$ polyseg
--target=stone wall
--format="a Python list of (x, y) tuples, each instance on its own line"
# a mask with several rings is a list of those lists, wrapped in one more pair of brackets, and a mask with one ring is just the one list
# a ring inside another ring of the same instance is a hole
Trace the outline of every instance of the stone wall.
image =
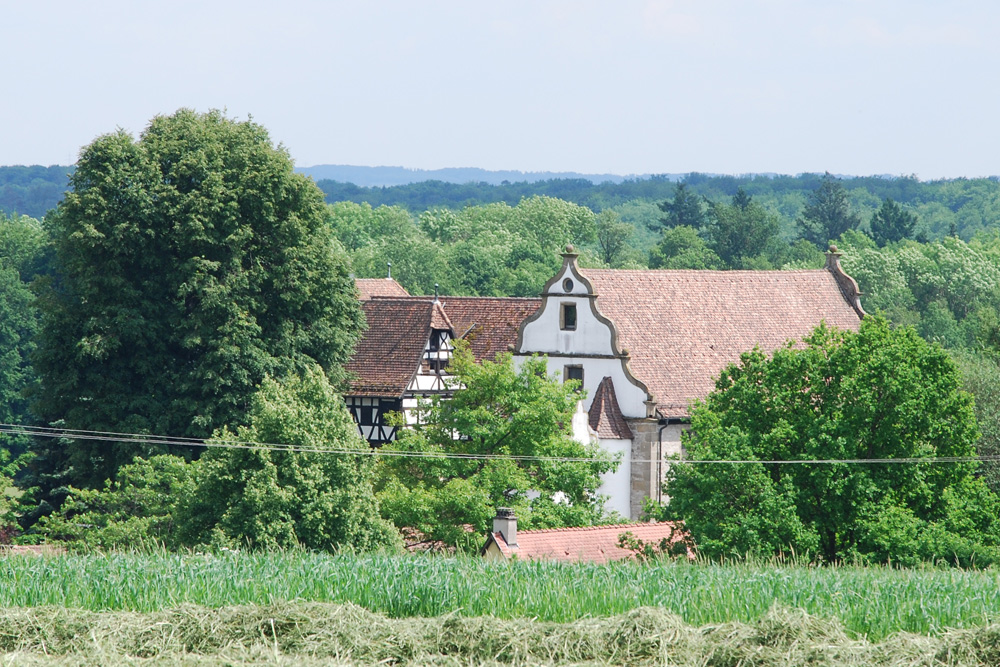
[(632, 452), (630, 504), (630, 519), (640, 519), (646, 498), (663, 500), (661, 490), (663, 478), (667, 467), (663, 460), (681, 453), (681, 433), (689, 427), (685, 424), (671, 424), (661, 427), (656, 419), (627, 419), (635, 435), (632, 444)]

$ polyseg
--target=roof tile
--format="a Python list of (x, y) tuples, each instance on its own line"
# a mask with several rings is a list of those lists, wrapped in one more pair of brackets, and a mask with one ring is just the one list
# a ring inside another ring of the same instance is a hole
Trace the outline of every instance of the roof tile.
[(714, 387), (714, 380), (728, 364), (738, 362), (740, 354), (758, 346), (770, 353), (790, 340), (798, 340), (809, 334), (822, 320), (832, 327), (857, 331), (861, 318), (845, 298), (832, 272), (823, 270), (765, 271), (606, 270), (580, 269), (581, 274), (590, 281), (597, 295), (596, 308), (616, 325), (619, 348), (629, 350), (631, 372), (650, 389), (659, 410), (665, 417), (686, 417), (692, 400), (706, 396)]
[(614, 560), (633, 558), (635, 553), (618, 547), (619, 535), (629, 531), (637, 538), (645, 542), (658, 543), (667, 537), (673, 543), (684, 539), (684, 532), (673, 522), (654, 523), (640, 523), (585, 527), (517, 531), (517, 547), (508, 546), (501, 532), (493, 533), (493, 537), (501, 551), (507, 557), (514, 555), (521, 559), (538, 559), (603, 563)]
[(589, 412), (589, 425), (597, 433), (599, 438), (632, 440), (633, 434), (621, 411), (616, 395), (613, 381), (611, 377), (604, 377), (595, 393)]

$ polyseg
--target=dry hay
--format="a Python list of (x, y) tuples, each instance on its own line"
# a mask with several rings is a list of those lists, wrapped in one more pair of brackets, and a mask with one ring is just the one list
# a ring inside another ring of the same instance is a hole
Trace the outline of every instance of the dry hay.
[(128, 612), (91, 612), (54, 607), (0, 610), (0, 665), (195, 665), (427, 665), (450, 666), (481, 665), (668, 665), (704, 667), (883, 666), (890, 667), (1000, 665), (1000, 626), (951, 631), (939, 637), (896, 634), (878, 644), (848, 637), (839, 623), (810, 616), (801, 611), (775, 607), (755, 623), (728, 623), (698, 628), (686, 625), (676, 616), (659, 609), (643, 608), (611, 618), (589, 618), (565, 624), (522, 619), (512, 620), (452, 615), (433, 618), (391, 619), (350, 604), (283, 603), (267, 606), (241, 606), (213, 609), (191, 606), (147, 614)]

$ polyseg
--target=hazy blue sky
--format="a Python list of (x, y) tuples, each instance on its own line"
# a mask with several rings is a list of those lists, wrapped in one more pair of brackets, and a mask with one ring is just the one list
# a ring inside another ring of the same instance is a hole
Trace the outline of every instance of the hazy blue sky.
[(0, 164), (69, 164), (83, 145), (118, 126), (139, 134), (151, 117), (181, 108), (225, 108), (234, 117), (254, 116), (302, 167), (318, 164), (397, 165), (414, 168), (467, 167), (631, 174), (698, 171), (724, 173), (828, 171), (847, 174), (913, 174), (926, 178), (1000, 174), (1000, 2), (899, 0), (591, 1), (422, 2), (415, 0), (357, 2), (285, 1), (1, 0), (3, 102), (0, 106)]

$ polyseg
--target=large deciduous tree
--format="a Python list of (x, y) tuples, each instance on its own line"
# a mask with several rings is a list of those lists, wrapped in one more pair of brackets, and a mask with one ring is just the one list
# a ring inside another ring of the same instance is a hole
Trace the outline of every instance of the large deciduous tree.
[(800, 233), (803, 238), (822, 248), (845, 232), (856, 228), (861, 220), (850, 209), (846, 190), (839, 180), (827, 173), (822, 180), (819, 187), (809, 195), (806, 207), (802, 211), (797, 221)]
[[(593, 524), (603, 519), (601, 500), (596, 494), (601, 474), (611, 469), (615, 463), (595, 445), (584, 445), (571, 438), (571, 422), (579, 397), (573, 384), (564, 384), (546, 375), (546, 361), (533, 357), (516, 369), (509, 354), (477, 365), (468, 349), (460, 346), (448, 367), (461, 387), (450, 400), (435, 400), (427, 406), (418, 424), (402, 432), (398, 441), (383, 448), (390, 455), (382, 459), (378, 494), (383, 514), (400, 528), (427, 540), (468, 547), (479, 546), (483, 532), (498, 506), (516, 507), (520, 526), (538, 528)], [(392, 455), (399, 450), (409, 456)], [(449, 454), (469, 458), (447, 458)]]
[[(44, 319), (36, 365), (42, 380), (33, 407), (43, 422), (78, 429), (206, 437), (222, 426), (244, 424), (251, 397), (265, 376), (281, 377), (314, 362), (331, 374), (349, 357), (363, 320), (341, 248), (332, 238), (321, 191), (306, 177), (295, 174), (287, 150), (273, 145), (263, 126), (229, 119), (222, 113), (181, 110), (172, 115), (155, 117), (137, 140), (122, 130), (100, 137), (82, 150), (68, 193), (48, 222), (55, 246), (55, 280), (42, 299)], [(141, 450), (132, 445), (77, 441), (64, 444), (40, 443), (35, 482), (46, 496), (68, 482), (81, 487), (98, 487)]]
[(611, 268), (623, 268), (631, 259), (634, 254), (630, 245), (636, 229), (632, 224), (622, 221), (619, 215), (611, 210), (605, 210), (596, 216), (596, 232), (598, 256), (604, 266)]
[(861, 559), (910, 563), (922, 558), (986, 565), (998, 559), (997, 499), (975, 475), (975, 464), (967, 461), (935, 462), (931, 458), (974, 457), (977, 432), (971, 397), (959, 389), (960, 375), (944, 350), (921, 339), (912, 328), (893, 328), (881, 318), (866, 318), (857, 334), (820, 327), (804, 341), (804, 347), (788, 345), (769, 357), (758, 349), (744, 354), (739, 364), (727, 368), (706, 400), (694, 408), (684, 461), (672, 464), (664, 491), (671, 497), (664, 516), (684, 520), (703, 553), (713, 556), (771, 555), (779, 552), (809, 554), (825, 562)]
[(719, 269), (724, 268), (724, 263), (708, 245), (695, 228), (684, 225), (664, 230), (660, 242), (651, 249), (649, 257), (649, 267), (653, 269)]

